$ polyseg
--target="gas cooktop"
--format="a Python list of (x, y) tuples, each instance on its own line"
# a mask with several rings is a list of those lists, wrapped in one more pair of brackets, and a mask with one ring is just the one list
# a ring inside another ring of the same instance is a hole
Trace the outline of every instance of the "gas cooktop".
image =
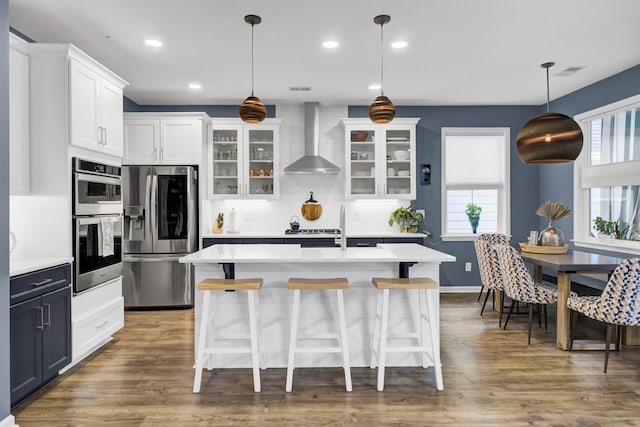
[(287, 229), (284, 234), (331, 234), (329, 235), (341, 234), (340, 230), (338, 229), (299, 229), (295, 230), (291, 229)]

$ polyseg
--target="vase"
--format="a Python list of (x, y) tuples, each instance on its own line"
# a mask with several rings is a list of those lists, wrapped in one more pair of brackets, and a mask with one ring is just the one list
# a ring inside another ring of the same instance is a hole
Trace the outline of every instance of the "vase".
[(468, 215), (468, 218), (471, 225), (473, 235), (474, 234), (476, 234), (480, 216), (479, 215), (475, 215), (471, 214), (473, 215)]
[(539, 234), (538, 245), (545, 246), (564, 246), (564, 237), (562, 231), (561, 231), (555, 227), (553, 222), (551, 221), (546, 228), (542, 230)]

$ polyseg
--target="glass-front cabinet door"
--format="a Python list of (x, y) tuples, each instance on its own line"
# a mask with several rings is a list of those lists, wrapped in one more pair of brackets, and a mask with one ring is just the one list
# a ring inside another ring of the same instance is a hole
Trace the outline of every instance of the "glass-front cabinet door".
[(209, 127), (208, 137), (209, 141), (209, 186), (210, 184), (209, 193), (210, 197), (219, 197), (229, 198), (240, 197), (242, 193), (242, 143), (243, 133), (242, 126), (234, 126), (214, 125)]
[(383, 171), (384, 175), (383, 193), (385, 197), (402, 199), (406, 198), (415, 199), (416, 189), (416, 177), (415, 126), (411, 128), (402, 127), (394, 125), (387, 126), (382, 135), (383, 139), (383, 146), (385, 153), (386, 167)]
[(212, 199), (252, 198), (259, 199), (273, 199), (279, 197), (279, 170), (278, 149), (280, 119), (266, 119), (262, 123), (253, 125), (245, 124), (238, 119), (217, 119), (212, 119), (208, 129), (208, 197)]
[(416, 198), (416, 125), (419, 119), (409, 118), (396, 118), (391, 124), (379, 125), (371, 123), (369, 119), (344, 119), (346, 147), (346, 199), (383, 198), (412, 200)]
[(347, 159), (346, 166), (347, 186), (346, 193), (353, 198), (375, 198), (379, 197), (380, 185), (377, 178), (377, 169), (376, 165), (377, 157), (377, 131), (375, 125), (355, 125), (346, 132)]
[(245, 155), (244, 182), (244, 193), (245, 197), (254, 198), (272, 198), (277, 195), (277, 154), (278, 126), (264, 125), (252, 125), (245, 127), (245, 143), (246, 151)]

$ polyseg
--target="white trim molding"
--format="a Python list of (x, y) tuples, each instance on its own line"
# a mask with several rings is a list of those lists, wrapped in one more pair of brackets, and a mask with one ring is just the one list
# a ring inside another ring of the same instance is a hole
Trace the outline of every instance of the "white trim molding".
[(474, 293), (476, 294), (480, 292), (481, 286), (473, 285), (467, 286), (440, 286), (440, 294), (453, 293)]
[(13, 415), (9, 415), (6, 417), (1, 421), (0, 422), (0, 427), (19, 427), (19, 425), (17, 424), (15, 424), (15, 419)]
[(573, 184), (574, 236), (573, 242), (576, 247), (581, 247), (636, 255), (640, 254), (640, 245), (637, 241), (617, 240), (601, 240), (591, 235), (592, 226), (590, 216), (590, 189), (600, 187), (617, 187), (640, 185), (640, 176), (637, 172), (640, 167), (640, 161), (629, 161), (594, 165), (590, 164), (591, 151), (590, 140), (592, 121), (600, 118), (614, 115), (640, 106), (640, 94), (573, 116), (579, 124), (585, 136), (584, 146), (579, 156), (575, 161), (573, 167), (574, 184)]

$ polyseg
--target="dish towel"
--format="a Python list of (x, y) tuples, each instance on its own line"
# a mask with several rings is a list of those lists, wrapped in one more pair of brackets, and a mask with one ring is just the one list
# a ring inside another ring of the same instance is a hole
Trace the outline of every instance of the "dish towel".
[(103, 257), (111, 256), (114, 255), (114, 247), (113, 224), (113, 218), (100, 218), (100, 229), (98, 233), (98, 254)]

